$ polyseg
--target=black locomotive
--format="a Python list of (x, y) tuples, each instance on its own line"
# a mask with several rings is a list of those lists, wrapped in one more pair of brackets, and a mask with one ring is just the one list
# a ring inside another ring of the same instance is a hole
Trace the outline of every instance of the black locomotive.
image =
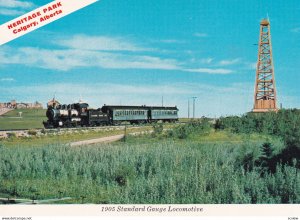
[(142, 106), (125, 106), (105, 105), (101, 108), (95, 109), (91, 109), (87, 103), (73, 103), (75, 104), (64, 105), (50, 106), (47, 110), (46, 115), (48, 119), (46, 122), (43, 122), (45, 128), (72, 127), (76, 127), (80, 126), (84, 127), (97, 126), (114, 125), (118, 125), (124, 122), (128, 122), (132, 124), (136, 124), (149, 123), (160, 121), (165, 122), (173, 122), (178, 121), (178, 109), (176, 106), (174, 107)]

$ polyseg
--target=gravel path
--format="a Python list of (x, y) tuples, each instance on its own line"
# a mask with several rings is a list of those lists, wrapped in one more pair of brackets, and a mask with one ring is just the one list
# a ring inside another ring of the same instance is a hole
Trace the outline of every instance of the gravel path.
[[(117, 135), (105, 137), (94, 139), (86, 140), (75, 142), (70, 143), (70, 146), (79, 146), (95, 144), (100, 143), (109, 143), (121, 140), (123, 137), (124, 139), (124, 134), (119, 134), (121, 135)], [(139, 135), (148, 133), (152, 133), (154, 131), (143, 131), (139, 132), (132, 132), (125, 134), (128, 135), (134, 135), (132, 136)]]
[(99, 143), (107, 143), (114, 142), (120, 140), (124, 137), (124, 134), (120, 134), (122, 135), (117, 135), (106, 137), (94, 139), (87, 140), (75, 142), (70, 143), (70, 146), (78, 146), (89, 145)]
[(14, 109), (6, 108), (0, 108), (0, 116), (7, 113), (8, 112), (13, 110)]

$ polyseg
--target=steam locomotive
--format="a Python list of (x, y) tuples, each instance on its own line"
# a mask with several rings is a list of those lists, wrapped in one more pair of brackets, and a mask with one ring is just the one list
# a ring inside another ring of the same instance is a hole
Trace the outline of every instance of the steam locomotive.
[(137, 124), (150, 123), (159, 121), (166, 122), (174, 122), (178, 121), (178, 109), (176, 106), (174, 107), (144, 106), (146, 105), (138, 106), (125, 106), (109, 105), (105, 105), (100, 108), (96, 109), (89, 108), (89, 105), (86, 103), (72, 103), (74, 104), (65, 105), (49, 106), (46, 113), (48, 120), (43, 122), (45, 128), (73, 127), (90, 127), (94, 126), (117, 125), (121, 124), (123, 122), (128, 122), (131, 124)]

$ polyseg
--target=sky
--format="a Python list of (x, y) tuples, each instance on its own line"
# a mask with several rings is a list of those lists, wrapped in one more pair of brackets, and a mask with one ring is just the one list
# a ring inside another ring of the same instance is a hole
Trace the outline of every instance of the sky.
[[(197, 97), (195, 104), (195, 117), (213, 117), (243, 114), (252, 110), (253, 101), (260, 21), (268, 16), (271, 24), (272, 44), (278, 102), (285, 108), (300, 108), (299, 70), (300, 66), (300, 5), (298, 0), (154, 0), (101, 0), (87, 7), (4, 45), (0, 46), (0, 102), (7, 102), (15, 98), (18, 102), (31, 102), (38, 101), (44, 104), (55, 96), (62, 103), (72, 103), (82, 100), (97, 108), (103, 105), (162, 105), (162, 96), (164, 106), (178, 106), (180, 117), (187, 117), (189, 100), (192, 115), (192, 97)], [(0, 25), (50, 2), (49, 0), (0, 0)]]

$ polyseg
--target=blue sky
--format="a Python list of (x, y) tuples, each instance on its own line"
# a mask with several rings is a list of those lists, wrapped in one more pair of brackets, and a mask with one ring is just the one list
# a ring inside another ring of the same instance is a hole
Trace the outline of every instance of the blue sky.
[[(187, 104), (190, 97), (196, 96), (196, 117), (242, 114), (252, 109), (257, 51), (260, 20), (269, 15), (270, 18), (278, 102), (287, 108), (300, 108), (299, 70), (300, 66), (300, 3), (296, 0), (250, 0), (152, 0), (100, 0), (94, 4), (39, 29), (0, 47), (0, 102), (14, 100), (28, 102), (39, 101), (44, 104), (55, 95), (58, 100), (65, 103), (76, 102), (81, 98), (93, 107), (99, 107), (104, 104), (161, 105), (162, 95), (165, 105), (177, 105), (181, 116), (187, 116)], [(0, 0), (0, 25), (49, 2), (48, 0)]]

